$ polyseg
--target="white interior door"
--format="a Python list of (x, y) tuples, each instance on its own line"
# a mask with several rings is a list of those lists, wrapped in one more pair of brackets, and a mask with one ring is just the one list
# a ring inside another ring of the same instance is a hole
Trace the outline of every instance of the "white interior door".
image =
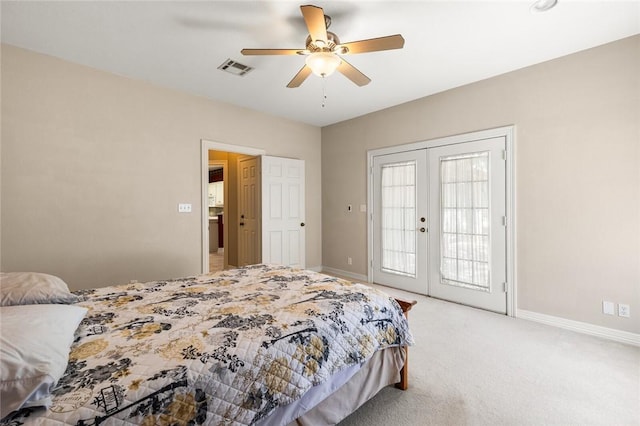
[(377, 156), (373, 160), (373, 236), (374, 240), (373, 247), (372, 269), (374, 282), (422, 294), (427, 294), (427, 225), (426, 221), (427, 205), (427, 155), (425, 149)]
[(506, 281), (506, 209), (505, 179), (506, 163), (503, 157), (506, 140), (504, 136), (478, 141), (428, 148), (429, 170), (430, 227), (429, 258), (429, 292), (431, 296), (502, 313), (507, 312)]
[(263, 243), (262, 254), (263, 263), (280, 264), (288, 266), (305, 268), (305, 165), (303, 160), (266, 156), (262, 156), (262, 239)]
[(261, 202), (261, 188), (260, 157), (246, 157), (238, 160), (239, 182), (238, 213), (239, 213), (238, 225), (238, 266), (243, 266), (253, 264), (261, 263), (261, 234), (260, 230), (261, 226), (261, 210), (260, 206)]

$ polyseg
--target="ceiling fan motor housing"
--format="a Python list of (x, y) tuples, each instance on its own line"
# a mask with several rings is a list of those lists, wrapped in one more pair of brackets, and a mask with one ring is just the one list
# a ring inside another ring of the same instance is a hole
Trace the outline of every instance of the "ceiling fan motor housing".
[(338, 37), (335, 33), (327, 31), (327, 40), (326, 45), (323, 40), (312, 40), (311, 35), (307, 36), (305, 43), (307, 50), (312, 53), (317, 52), (332, 52), (344, 54), (346, 52), (344, 47), (340, 46), (340, 41)]

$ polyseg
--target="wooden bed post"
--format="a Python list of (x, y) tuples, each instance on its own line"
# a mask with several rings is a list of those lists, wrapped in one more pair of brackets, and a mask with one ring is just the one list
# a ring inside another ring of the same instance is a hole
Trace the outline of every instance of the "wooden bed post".
[[(404, 346), (405, 356), (405, 362), (403, 367), (400, 372), (400, 382), (395, 384), (395, 387), (402, 390), (406, 390), (408, 387), (408, 365), (409, 359), (408, 350), (408, 346)], [(416, 300), (409, 301), (396, 298), (396, 300), (400, 306), (406, 318), (408, 319), (408, 313), (417, 302)]]

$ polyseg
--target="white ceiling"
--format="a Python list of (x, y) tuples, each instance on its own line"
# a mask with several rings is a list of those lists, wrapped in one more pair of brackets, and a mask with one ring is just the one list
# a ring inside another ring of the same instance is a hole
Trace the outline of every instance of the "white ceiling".
[[(532, 13), (529, 8), (532, 1), (311, 1), (307, 3), (299, 1), (70, 1), (1, 1), (1, 36), (3, 42), (136, 79), (319, 126), (324, 126), (629, 36), (640, 33), (640, 1), (583, 1), (559, 0), (557, 7), (546, 13)], [(322, 107), (323, 85), (320, 77), (310, 76), (300, 88), (289, 89), (285, 86), (303, 65), (305, 58), (298, 56), (242, 56), (241, 48), (303, 48), (307, 32), (298, 7), (302, 4), (316, 4), (332, 17), (331, 29), (345, 42), (401, 33), (406, 40), (404, 49), (354, 55), (345, 58), (373, 80), (368, 86), (358, 87), (338, 73), (325, 79), (326, 107)], [(216, 68), (229, 58), (256, 68), (244, 77), (228, 74)]]

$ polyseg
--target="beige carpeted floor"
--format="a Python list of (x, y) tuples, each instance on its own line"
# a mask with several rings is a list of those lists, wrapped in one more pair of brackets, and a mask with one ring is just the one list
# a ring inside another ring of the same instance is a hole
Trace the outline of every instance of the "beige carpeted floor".
[(408, 317), (417, 344), (410, 351), (410, 389), (404, 392), (390, 387), (385, 389), (342, 422), (340, 426), (371, 425), (640, 425), (640, 348), (625, 345), (525, 320), (521, 320), (391, 289), (383, 289), (391, 294), (419, 300)]

